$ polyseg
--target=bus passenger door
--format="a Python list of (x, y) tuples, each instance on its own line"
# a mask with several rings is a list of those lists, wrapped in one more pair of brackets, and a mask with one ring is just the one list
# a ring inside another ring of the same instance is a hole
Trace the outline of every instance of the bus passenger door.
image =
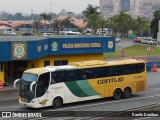
[(44, 73), (39, 76), (36, 87), (36, 98), (35, 102), (36, 102), (35, 106), (38, 107), (42, 107), (51, 105), (50, 104), (50, 97), (49, 90), (50, 92), (49, 87), (50, 77), (50, 73), (48, 72), (46, 73)]

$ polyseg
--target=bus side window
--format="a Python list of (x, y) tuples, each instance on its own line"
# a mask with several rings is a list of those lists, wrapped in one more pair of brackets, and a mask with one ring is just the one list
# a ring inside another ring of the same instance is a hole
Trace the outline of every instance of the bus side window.
[(110, 67), (106, 67), (106, 70), (105, 68), (107, 76), (116, 76), (118, 73), (117, 74), (118, 70), (117, 72), (117, 66), (108, 66)]
[(101, 68), (101, 77), (107, 77), (108, 75), (109, 74), (110, 74), (107, 69), (108, 68), (103, 68), (105, 67)]
[(98, 78), (102, 77), (101, 72), (101, 68), (95, 68), (93, 69), (94, 75), (93, 73), (93, 78)]
[(86, 78), (86, 70), (82, 69), (80, 70), (78, 70), (78, 80), (85, 80)]
[(66, 81), (74, 81), (75, 79), (75, 77), (76, 71), (68, 71), (68, 80)]
[(62, 71), (58, 73), (59, 75), (59, 82), (67, 82), (66, 79), (67, 81), (66, 76), (66, 72), (64, 71)]
[(95, 77), (92, 75), (94, 75), (93, 72), (94, 72), (93, 69), (86, 69), (86, 77), (87, 79), (91, 79)]
[(140, 73), (144, 71), (145, 69), (144, 63), (140, 63), (138, 64), (137, 65), (137, 72)]
[(144, 63), (140, 63), (138, 64), (132, 64), (131, 67), (131, 74), (134, 74), (143, 72), (145, 70), (145, 66)]
[(131, 73), (130, 69), (130, 65), (121, 65), (117, 67), (118, 75), (126, 75)]
[(52, 72), (51, 84), (59, 83), (58, 82), (58, 73), (56, 72)]

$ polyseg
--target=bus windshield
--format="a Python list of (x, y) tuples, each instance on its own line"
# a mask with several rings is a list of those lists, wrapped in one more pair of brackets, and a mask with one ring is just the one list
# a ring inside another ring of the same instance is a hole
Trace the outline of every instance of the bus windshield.
[(20, 84), (20, 89), (19, 87), (20, 91), (20, 97), (25, 98), (25, 102), (30, 102), (35, 96), (35, 86), (34, 84), (33, 89), (34, 91), (30, 91), (30, 87), (31, 83), (37, 80), (37, 75), (33, 74), (24, 73), (22, 76)]
[(37, 80), (37, 75), (33, 74), (25, 73), (22, 75), (22, 79), (25, 81), (29, 82), (33, 82)]

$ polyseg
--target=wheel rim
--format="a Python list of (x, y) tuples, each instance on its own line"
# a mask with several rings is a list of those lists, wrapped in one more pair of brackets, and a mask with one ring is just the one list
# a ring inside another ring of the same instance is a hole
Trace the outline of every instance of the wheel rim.
[(61, 99), (56, 98), (54, 101), (54, 105), (52, 106), (56, 107), (60, 107), (62, 104)]
[(118, 97), (120, 96), (120, 92), (118, 90), (116, 93), (117, 98)]
[(115, 93), (115, 97), (119, 99), (120, 97), (121, 99), (121, 92), (120, 91), (116, 91)]

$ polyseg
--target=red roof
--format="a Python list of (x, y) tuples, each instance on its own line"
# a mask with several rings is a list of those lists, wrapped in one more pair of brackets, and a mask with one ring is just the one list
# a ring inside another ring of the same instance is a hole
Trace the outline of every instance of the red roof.
[[(86, 27), (87, 25), (87, 23), (85, 22), (82, 21), (84, 20), (80, 20), (74, 17), (71, 17), (71, 22), (75, 25), (80, 28)], [(56, 19), (60, 20), (61, 19), (62, 20), (67, 18), (69, 16), (60, 16)]]
[(6, 23), (7, 22), (0, 21), (0, 26), (3, 26), (12, 27), (10, 24)]
[(15, 28), (22, 25), (33, 25), (31, 23), (24, 21), (17, 21), (15, 22), (14, 22), (10, 25), (14, 28)]

